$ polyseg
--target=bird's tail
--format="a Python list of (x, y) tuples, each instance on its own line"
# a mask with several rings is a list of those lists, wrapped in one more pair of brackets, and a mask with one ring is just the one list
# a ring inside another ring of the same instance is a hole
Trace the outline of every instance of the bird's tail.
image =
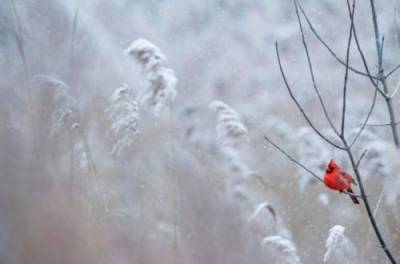
[[(358, 200), (357, 196), (349, 194), (350, 197), (354, 204), (359, 204), (359, 200)], [(350, 187), (347, 191), (347, 192), (352, 193), (354, 193), (352, 189)]]

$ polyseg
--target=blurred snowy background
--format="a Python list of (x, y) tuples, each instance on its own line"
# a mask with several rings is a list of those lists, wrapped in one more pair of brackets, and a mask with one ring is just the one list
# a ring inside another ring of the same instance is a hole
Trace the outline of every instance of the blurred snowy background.
[[(0, 64), (2, 75), (0, 82), (0, 263), (217, 263), (323, 263), (324, 259), (329, 263), (385, 263), (386, 259), (371, 228), (363, 206), (354, 206), (348, 197), (328, 190), (304, 171), (292, 164), (262, 138), (267, 135), (322, 177), (327, 162), (334, 157), (345, 169), (351, 170), (346, 156), (320, 140), (306, 124), (290, 98), (280, 75), (273, 42), (278, 41), (284, 67), (296, 95), (319, 128), (329, 135), (328, 127), (312, 87), (292, 0), (121, 0), (115, 1), (5, 0), (0, 3)], [(369, 149), (360, 169), (376, 219), (393, 254), (400, 258), (399, 157), (388, 126), (368, 126), (355, 147), (356, 156)], [(346, 1), (305, 0), (300, 1), (319, 33), (341, 58), (345, 57), (349, 23)], [(317, 40), (303, 21), (318, 84), (335, 124), (339, 126), (344, 69)], [(376, 1), (380, 33), (385, 36), (383, 65), (388, 71), (400, 62), (399, 0)], [(372, 99), (373, 89), (368, 78), (352, 73), (349, 77), (349, 98), (346, 131), (350, 138), (363, 122)], [(358, 1), (355, 21), (360, 41), (372, 73), (377, 74), (377, 59), (369, 1)], [(384, 101), (379, 96), (370, 123), (388, 123), (389, 119)], [(358, 69), (364, 69), (354, 45), (350, 58), (351, 64)], [(400, 75), (396, 73), (386, 80), (391, 91), (395, 89)], [(332, 252), (326, 250), (325, 242), (328, 237), (337, 244)], [(393, 102), (397, 114), (399, 102), (396, 97)]]

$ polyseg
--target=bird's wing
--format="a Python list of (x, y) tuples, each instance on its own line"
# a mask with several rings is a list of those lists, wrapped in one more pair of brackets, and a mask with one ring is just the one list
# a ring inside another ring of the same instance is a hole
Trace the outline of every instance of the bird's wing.
[(345, 172), (341, 171), (340, 174), (342, 177), (351, 183), (355, 184), (356, 186), (357, 184), (352, 176), (348, 174)]

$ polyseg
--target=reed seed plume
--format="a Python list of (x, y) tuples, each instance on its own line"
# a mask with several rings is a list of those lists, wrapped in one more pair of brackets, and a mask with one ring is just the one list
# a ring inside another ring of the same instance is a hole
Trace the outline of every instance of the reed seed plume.
[(213, 101), (209, 106), (217, 115), (217, 139), (224, 145), (229, 144), (234, 144), (238, 142), (243, 138), (248, 139), (248, 131), (241, 119), (238, 113), (228, 105), (221, 101)]
[(127, 85), (123, 85), (115, 91), (109, 99), (109, 106), (106, 110), (108, 118), (112, 123), (110, 130), (112, 134), (117, 140), (112, 149), (113, 154), (119, 155), (126, 149), (132, 145), (135, 139), (139, 132), (139, 123), (140, 119), (139, 112), (139, 105), (135, 99), (133, 91)]
[(265, 189), (259, 188), (253, 183), (257, 182), (258, 173), (252, 170), (244, 158), (245, 155), (250, 156), (248, 134), (248, 130), (241, 120), (240, 116), (235, 110), (225, 103), (221, 101), (213, 101), (208, 107), (216, 113), (217, 119), (216, 131), (217, 133), (217, 146), (227, 171), (226, 184), (226, 196), (229, 202), (236, 207), (244, 223), (244, 232), (253, 234), (255, 241), (261, 241), (263, 237), (273, 234), (281, 234), (286, 233), (290, 235), (277, 215), (274, 207), (270, 205), (266, 196)]
[(262, 246), (270, 247), (274, 260), (278, 262), (275, 263), (292, 264), (300, 264), (301, 262), (300, 258), (298, 256), (296, 247), (293, 243), (292, 241), (281, 236), (277, 235), (278, 236), (271, 236), (265, 237), (261, 243)]
[(248, 166), (244, 160), (242, 155), (243, 139), (248, 139), (248, 131), (242, 122), (238, 113), (228, 105), (221, 101), (214, 101), (209, 104), (209, 108), (215, 112), (217, 117), (217, 123), (216, 127), (218, 148), (233, 178), (233, 174), (241, 180), (245, 178), (249, 174), (249, 170)]
[(52, 121), (50, 133), (51, 139), (61, 132), (70, 131), (68, 130), (72, 129), (74, 124), (79, 124), (79, 111), (77, 101), (70, 95), (70, 91), (68, 86), (63, 82), (57, 79), (50, 76), (42, 75), (36, 75), (31, 81), (31, 86), (43, 88), (44, 87), (48, 88), (52, 94), (52, 102), (54, 109), (52, 115)]
[(156, 116), (159, 116), (165, 108), (173, 101), (177, 94), (176, 89), (177, 79), (174, 72), (169, 65), (166, 57), (159, 48), (149, 41), (145, 39), (136, 39), (125, 51), (125, 55), (131, 55), (141, 65), (147, 81), (147, 86), (144, 92), (140, 96), (139, 103), (151, 106)]
[(325, 254), (324, 255), (324, 262), (326, 262), (328, 261), (330, 256), (337, 248), (340, 242), (343, 240), (344, 236), (345, 227), (339, 225), (335, 225), (330, 229), (328, 238), (327, 239), (325, 244), (326, 250)]
[(344, 235), (345, 227), (339, 225), (335, 225), (329, 230), (329, 234), (327, 240), (326, 238), (325, 247), (326, 249), (323, 260), (324, 262), (328, 262), (333, 256), (337, 259), (338, 263), (353, 263), (354, 258), (356, 253), (356, 250), (352, 242)]

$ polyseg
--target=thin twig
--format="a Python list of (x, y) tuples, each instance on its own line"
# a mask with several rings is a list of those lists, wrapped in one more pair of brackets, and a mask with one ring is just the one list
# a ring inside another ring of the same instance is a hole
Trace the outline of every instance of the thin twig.
[(15, 35), (18, 51), (22, 61), (25, 75), (26, 83), (30, 82), (29, 81), (29, 72), (25, 53), (24, 48), (24, 41), (22, 28), (20, 18), (17, 12), (17, 11), (14, 0), (10, 0), (12, 8), (12, 11), (16, 21)]
[[(300, 167), (302, 168), (309, 173), (315, 178), (321, 182), (322, 183), (324, 183), (324, 180), (316, 174), (313, 172), (303, 164), (292, 156), (287, 152), (280, 147), (270, 139), (266, 136), (264, 136), (265, 141), (266, 140), (279, 151), (290, 160)], [(361, 198), (362, 196), (358, 194), (348, 192), (344, 190), (339, 193), (346, 194), (356, 197), (360, 197)]]
[[(378, 197), (377, 203), (376, 203), (373, 215), (374, 217), (375, 218), (376, 218), (378, 210), (380, 207), (381, 202), (383, 197), (383, 195), (385, 188), (386, 184), (387, 180), (386, 182), (387, 177), (384, 177), (384, 183), (383, 183), (381, 191)], [(370, 231), (370, 227), (369, 226), (367, 234), (368, 233), (369, 235)], [(377, 247), (382, 248), (382, 246), (380, 245), (376, 245)], [(384, 263), (388, 263), (387, 261)], [(367, 239), (366, 242), (368, 242)]]
[[(384, 251), (388, 257), (391, 262), (395, 264), (396, 262), (391, 253), (389, 249), (388, 249), (384, 240), (377, 225), (371, 209), (369, 203), (367, 196), (365, 192), (361, 176), (351, 151), (349, 147), (347, 147), (346, 151), (348, 155), (350, 160), (357, 180), (360, 190), (363, 202), (367, 212), (368, 217), (376, 235)], [(343, 137), (344, 144), (346, 145), (346, 141)]]
[(362, 49), (359, 41), (357, 32), (356, 27), (354, 21), (354, 16), (351, 16), (351, 8), (349, 2), (347, 2), (348, 13), (349, 13), (351, 25), (353, 30), (354, 38), (356, 45), (358, 51), (360, 55), (365, 69), (367, 74), (366, 75), (373, 85), (384, 98), (386, 98), (386, 93), (380, 89), (378, 84), (379, 80), (379, 78), (375, 83), (375, 81), (371, 73), (370, 72), (364, 53)]
[[(365, 192), (362, 180), (356, 163), (352, 154), (351, 149), (348, 145), (346, 139), (342, 136), (342, 141), (350, 160), (357, 179), (364, 204), (371, 224), (378, 239), (380, 244), (382, 247), (388, 258), (392, 263), (396, 263), (396, 262), (390, 251), (387, 247), (384, 239), (383, 238), (377, 225), (371, 209), (367, 198)], [(373, 17), (373, 21), (375, 34), (376, 38), (376, 45), (378, 50), (379, 72), (378, 76), (383, 77), (382, 60), (379, 42), (379, 33), (377, 24), (374, 0), (370, 0)], [(351, 16), (351, 23), (354, 24), (354, 20)], [(349, 0), (347, 0), (347, 5), (350, 6)], [(382, 83), (384, 81), (381, 79)]]
[[(361, 56), (366, 72), (362, 72), (361, 70), (358, 70), (353, 67), (349, 65), (348, 68), (353, 72), (369, 78), (375, 87), (383, 97), (385, 94), (377, 85), (374, 80), (375, 80), (379, 81), (378, 77), (372, 75), (369, 70), (366, 60), (359, 43), (355, 27), (353, 24), (353, 30), (354, 38), (356, 42), (357, 48)], [(330, 53), (338, 62), (344, 66), (346, 66), (346, 63), (338, 57), (338, 56), (322, 38), (318, 32), (316, 30), (301, 4), (299, 3), (299, 7), (303, 15), (307, 22), (310, 29), (321, 43)]]
[[(343, 91), (342, 110), (341, 127), (340, 136), (343, 137), (344, 135), (345, 123), (346, 109), (347, 89), (348, 80), (349, 66), (349, 62), (351, 49), (351, 45), (353, 34), (353, 28), (354, 24), (352, 23), (351, 23), (347, 45), (346, 52), (346, 62), (344, 80)], [(354, 20), (355, 6), (355, 1), (353, 1), (352, 12), (350, 9), (350, 18), (352, 22)]]
[(354, 138), (350, 145), (350, 148), (354, 145), (361, 134), (365, 128), (372, 114), (374, 107), (376, 103), (377, 96), (377, 92), (383, 93), (379, 87), (378, 84), (373, 79), (368, 67), (368, 63), (366, 61), (365, 57), (358, 39), (357, 33), (354, 21), (355, 0), (354, 2), (353, 0), (353, 4), (351, 8), (349, 1), (347, 1), (347, 6), (351, 24), (351, 27), (354, 35), (354, 39), (356, 43), (357, 48), (361, 57), (366, 71), (371, 82), (374, 86), (375, 87), (374, 94), (371, 105), (364, 122), (363, 123), (360, 129), (357, 134)]
[[(388, 110), (390, 121), (391, 124), (395, 124), (395, 117), (394, 108), (392, 103), (392, 99), (389, 95), (389, 90), (386, 81), (385, 77), (385, 73), (382, 64), (382, 53), (381, 46), (379, 38), (380, 38), (378, 22), (376, 13), (375, 4), (374, 0), (370, 0), (370, 4), (371, 8), (373, 24), (375, 36), (375, 40), (378, 59), (378, 77), (383, 86), (383, 89), (385, 96), (386, 103)], [(391, 125), (393, 140), (396, 148), (400, 148), (400, 142), (397, 130), (397, 126)], [(388, 257), (392, 261), (391, 255), (389, 251)]]
[(357, 162), (356, 165), (357, 168), (359, 168), (359, 166), (362, 160), (366, 154), (368, 150), (364, 150)]
[(400, 79), (397, 83), (396, 88), (395, 89), (389, 97), (392, 98), (394, 98), (398, 91), (399, 91), (400, 87)]
[[(338, 62), (344, 66), (346, 66), (346, 63), (341, 59), (338, 56), (333, 50), (321, 36), (317, 31), (300, 3), (298, 3), (298, 5), (310, 29), (313, 33), (314, 35), (328, 51)], [(362, 75), (368, 77), (369, 74), (356, 69), (353, 67), (349, 65), (348, 68), (353, 72), (357, 74)], [(379, 79), (375, 76), (370, 76), (374, 79)]]
[[(400, 148), (400, 141), (398, 136), (397, 127), (398, 126), (394, 125), (396, 122), (395, 114), (393, 105), (392, 100), (393, 98), (387, 95), (385, 99), (386, 101), (386, 105), (388, 110), (390, 122), (392, 124), (391, 127), (392, 134), (394, 143), (396, 147), (396, 148)], [(385, 93), (388, 94), (388, 90), (387, 86), (386, 81), (385, 79), (381, 79), (383, 80), (381, 81), (383, 85)]]
[(381, 70), (382, 63), (382, 59), (381, 54), (382, 56), (380, 49), (381, 45), (380, 44), (379, 30), (376, 13), (375, 7), (374, 0), (370, 0), (371, 9), (372, 13), (372, 17), (374, 30), (376, 46), (378, 57), (378, 62), (379, 70)]
[(303, 115), (303, 116), (309, 125), (315, 132), (318, 135), (324, 140), (331, 145), (339, 149), (344, 149), (343, 147), (337, 144), (330, 140), (319, 131), (314, 125), (294, 95), (288, 82), (281, 63), (278, 45), (277, 41), (275, 44), (276, 53), (279, 66), (280, 70), (282, 76), (286, 87), (292, 100), (293, 100), (297, 107)]
[(390, 72), (383, 77), (386, 79), (389, 77), (395, 72), (399, 69), (400, 69), (400, 64), (398, 64), (398, 65), (393, 68), (393, 69), (389, 71)]
[(308, 168), (289, 154), (275, 143), (270, 139), (266, 136), (264, 136), (265, 141), (266, 140), (273, 146), (278, 150), (290, 160), (302, 168), (309, 173), (315, 178), (321, 182), (324, 183), (323, 179), (313, 172)]
[(378, 198), (378, 200), (374, 210), (374, 217), (376, 217), (378, 210), (381, 204), (381, 203), (384, 193), (387, 181), (387, 177), (385, 176), (382, 188)]
[(364, 121), (360, 129), (356, 135), (353, 140), (350, 144), (350, 148), (354, 145), (361, 134), (367, 125), (368, 122), (371, 116), (376, 103), (377, 95), (378, 91), (379, 90), (375, 89), (374, 94), (370, 108)]
[(313, 68), (310, 54), (308, 48), (307, 42), (306, 42), (302, 24), (299, 13), (297, 2), (297, 0), (294, 0), (294, 4), (295, 6), (297, 19), (299, 27), (301, 34), (303, 46), (305, 51), (309, 70), (314, 90), (318, 98), (324, 114), (326, 119), (331, 127), (335, 134), (338, 135), (338, 132), (329, 116), (328, 112), (326, 108), (318, 87), (317, 84), (315, 77)]
[(72, 61), (73, 56), (75, 47), (75, 37), (78, 23), (79, 11), (80, 7), (79, 2), (79, 0), (77, 0), (76, 3), (76, 5), (74, 15), (72, 27), (71, 37), (70, 48), (70, 60)]
[(400, 121), (396, 121), (398, 122), (391, 123), (377, 124), (367, 124), (367, 126), (389, 126), (396, 125), (400, 124)]
[[(384, 40), (385, 40), (384, 36), (382, 36), (381, 41), (380, 51), (380, 55), (382, 59), (383, 62), (383, 58), (384, 54), (383, 56), (384, 52), (383, 54), (384, 48)], [(384, 67), (382, 66), (381, 66), (382, 68)]]

